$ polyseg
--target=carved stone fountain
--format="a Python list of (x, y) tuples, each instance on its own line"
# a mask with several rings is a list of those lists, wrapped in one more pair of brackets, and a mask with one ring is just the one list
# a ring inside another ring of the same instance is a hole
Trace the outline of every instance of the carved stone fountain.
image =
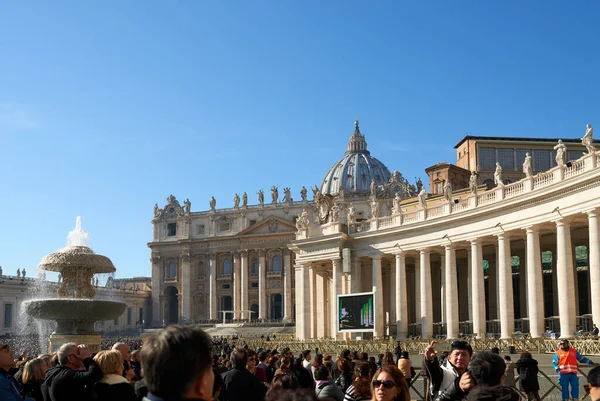
[(110, 259), (104, 256), (95, 254), (89, 246), (88, 235), (81, 227), (81, 218), (77, 217), (75, 229), (68, 234), (67, 241), (67, 246), (57, 252), (49, 254), (43, 257), (39, 265), (40, 270), (59, 272), (62, 278), (56, 298), (36, 299), (27, 301), (23, 304), (26, 313), (38, 319), (57, 321), (57, 330), (50, 336), (49, 343), (50, 351), (54, 351), (65, 342), (74, 342), (78, 344), (86, 344), (92, 352), (100, 351), (101, 337), (94, 329), (95, 321), (110, 320), (122, 315), (126, 308), (126, 303), (107, 299), (94, 299), (96, 293), (93, 283), (94, 274), (101, 273), (111, 273), (116, 270)]

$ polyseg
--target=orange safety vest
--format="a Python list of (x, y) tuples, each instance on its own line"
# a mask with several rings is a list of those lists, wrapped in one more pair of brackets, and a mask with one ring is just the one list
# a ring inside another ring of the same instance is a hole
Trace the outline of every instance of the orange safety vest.
[(561, 349), (557, 350), (558, 363), (560, 374), (574, 373), (577, 374), (578, 370), (577, 351), (573, 348), (569, 348), (569, 350), (565, 351)]

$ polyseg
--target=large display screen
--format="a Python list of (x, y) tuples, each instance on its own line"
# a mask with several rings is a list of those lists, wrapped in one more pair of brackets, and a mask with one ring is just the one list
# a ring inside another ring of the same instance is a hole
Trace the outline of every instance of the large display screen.
[(360, 294), (338, 295), (338, 331), (345, 332), (365, 332), (374, 331), (375, 322), (374, 305), (374, 298), (373, 293), (358, 293)]

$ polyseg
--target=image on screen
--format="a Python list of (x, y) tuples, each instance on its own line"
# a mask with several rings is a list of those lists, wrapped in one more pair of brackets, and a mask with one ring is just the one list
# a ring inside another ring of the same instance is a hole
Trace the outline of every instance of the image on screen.
[(370, 331), (374, 330), (374, 316), (373, 293), (367, 294), (359, 294), (348, 296), (339, 297), (339, 313), (338, 318), (340, 331)]

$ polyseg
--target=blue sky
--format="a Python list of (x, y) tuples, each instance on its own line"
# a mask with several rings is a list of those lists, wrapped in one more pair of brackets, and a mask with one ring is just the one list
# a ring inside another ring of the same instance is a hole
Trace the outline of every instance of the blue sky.
[(582, 137), (586, 123), (599, 124), (600, 3), (593, 1), (373, 1), (112, 1), (0, 2), (0, 120), (3, 228), (0, 232), (0, 263), (7, 275), (25, 267), (31, 276), (43, 255), (61, 248), (80, 214), (95, 251), (110, 257), (118, 268), (117, 276), (150, 275), (151, 218), (154, 202), (163, 205), (168, 194), (191, 199), (193, 212), (206, 209), (212, 194), (221, 208), (233, 205), (233, 193), (247, 191), (253, 204), (259, 187), (266, 191), (273, 185), (290, 186), (296, 199), (302, 185), (319, 184), (328, 168), (342, 157), (357, 116), (373, 156), (412, 180), (418, 175), (425, 181), (424, 168), (441, 161), (455, 162), (454, 145), (465, 135)]

